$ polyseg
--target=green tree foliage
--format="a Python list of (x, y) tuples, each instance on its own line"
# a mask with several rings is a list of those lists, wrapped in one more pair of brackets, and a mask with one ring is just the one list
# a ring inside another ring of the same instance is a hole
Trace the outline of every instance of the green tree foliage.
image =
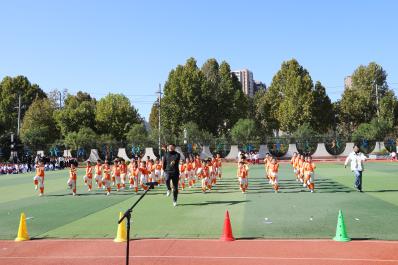
[(133, 124), (139, 123), (143, 122), (137, 111), (131, 104), (129, 99), (125, 96), (121, 94), (110, 94), (105, 97), (99, 100), (96, 105), (96, 111), (95, 120), (97, 125), (97, 129), (100, 134), (111, 134), (116, 140), (120, 141), (125, 139), (125, 135), (130, 129)]
[(273, 129), (279, 128), (279, 123), (273, 115), (272, 108), (273, 102), (274, 102), (266, 91), (259, 91), (254, 95), (253, 102), (253, 111), (256, 124), (262, 137), (263, 138), (271, 134)]
[[(357, 68), (352, 75), (352, 88), (346, 88), (342, 96), (340, 105), (340, 109), (342, 120), (346, 125), (347, 129), (351, 132), (362, 123), (368, 123), (375, 117), (377, 112), (376, 93), (381, 101), (389, 91), (386, 81), (387, 75), (384, 69), (379, 65), (371, 61), (367, 66), (362, 65)], [(376, 91), (376, 84), (378, 89), (378, 93)]]
[(297, 140), (304, 140), (312, 139), (318, 137), (318, 135), (317, 133), (310, 124), (310, 123), (307, 122), (300, 126), (299, 126), (297, 130), (293, 133), (293, 137)]
[(362, 139), (373, 140), (382, 141), (386, 135), (387, 135), (391, 132), (392, 128), (389, 123), (390, 122), (380, 119), (374, 118), (371, 122), (367, 123), (364, 123), (360, 124), (352, 134), (352, 140), (354, 141), (358, 141)]
[(257, 133), (257, 129), (255, 123), (255, 121), (251, 119), (240, 119), (233, 127), (231, 130), (231, 134), (232, 140), (236, 143), (248, 143), (253, 140), (255, 140), (258, 134)]
[(189, 58), (184, 66), (180, 65), (171, 71), (165, 85), (164, 96), (162, 100), (161, 111), (162, 125), (168, 128), (172, 134), (177, 135), (182, 132), (180, 130), (180, 125), (192, 121), (196, 123), (200, 128), (213, 134), (220, 134), (233, 126), (238, 119), (247, 115), (247, 100), (236, 77), (232, 75), (229, 65), (224, 61), (220, 66), (215, 59), (208, 60), (201, 69), (198, 68), (195, 59)]
[(313, 95), (314, 101), (312, 107), (312, 127), (318, 132), (322, 133), (326, 133), (328, 130), (333, 128), (334, 118), (335, 113), (334, 112), (333, 106), (330, 99), (326, 93), (326, 89), (322, 86), (321, 82), (317, 81), (314, 87), (313, 91)]
[(398, 103), (397, 99), (392, 90), (390, 90), (385, 93), (384, 97), (380, 100), (379, 107), (380, 115), (380, 119), (386, 121), (390, 127), (392, 127), (397, 126), (398, 120)]
[(148, 133), (145, 128), (144, 124), (140, 123), (142, 124), (133, 124), (130, 129), (126, 134), (126, 139), (128, 143), (128, 144), (136, 146), (141, 145), (146, 145), (148, 142)]
[(152, 106), (149, 118), (149, 123), (151, 130), (156, 129), (157, 129), (159, 125), (158, 126), (159, 116), (159, 107), (158, 102), (155, 102)]
[(64, 107), (56, 111), (54, 115), (57, 125), (61, 132), (64, 137), (71, 132), (78, 132), (82, 128), (88, 128), (95, 129), (95, 120), (96, 104), (96, 100), (87, 93), (79, 91), (76, 95), (67, 95), (64, 105)]
[(77, 132), (75, 131), (69, 132), (66, 136), (64, 142), (67, 147), (72, 149), (73, 150), (78, 150), (79, 148), (83, 148), (88, 149), (95, 148), (97, 144), (97, 139), (98, 137), (94, 130), (90, 128), (86, 127), (81, 127)]
[(23, 76), (19, 76), (13, 77), (5, 76), (0, 84), (0, 134), (12, 131), (16, 132), (17, 124), (17, 110), (14, 108), (18, 106), (18, 98), (21, 94), (21, 121), (24, 117), (25, 113), (29, 108), (35, 99), (41, 99), (46, 98), (46, 94), (43, 91), (39, 86), (35, 84), (31, 84), (27, 77)]
[(184, 139), (184, 129), (186, 130), (187, 134), (187, 142), (192, 144), (194, 143), (202, 145), (205, 145), (210, 144), (211, 141), (214, 137), (211, 133), (205, 130), (199, 128), (199, 126), (194, 122), (189, 122), (181, 126), (180, 130), (181, 132), (178, 138), (179, 138), (179, 142), (182, 143)]
[(305, 122), (311, 122), (312, 118), (312, 109), (314, 102), (313, 87), (313, 83), (308, 71), (304, 68), (294, 59), (282, 63), (281, 68), (273, 78), (272, 82), (264, 98), (266, 102), (265, 104), (270, 111), (271, 120), (277, 121), (277, 127), (273, 129), (280, 129), (286, 132), (294, 132), (299, 126)]
[(20, 136), (23, 143), (34, 149), (42, 148), (54, 142), (59, 137), (59, 133), (56, 128), (54, 119), (53, 114), (55, 109), (53, 104), (51, 100), (47, 99), (40, 99), (38, 98), (31, 104), (24, 117), (20, 133)]

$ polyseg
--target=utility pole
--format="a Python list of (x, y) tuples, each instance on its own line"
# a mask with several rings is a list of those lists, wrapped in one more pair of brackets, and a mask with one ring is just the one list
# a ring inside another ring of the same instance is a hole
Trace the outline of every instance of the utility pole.
[(21, 108), (21, 96), (19, 93), (18, 102), (18, 113), (17, 128), (17, 137), (19, 137), (20, 128), (20, 124)]
[(161, 84), (159, 84), (159, 91), (157, 93), (159, 94), (158, 99), (158, 141), (159, 155), (160, 160), (161, 158), (161, 111), (161, 97), (162, 93), (161, 88)]
[(379, 85), (375, 84), (376, 96), (376, 105), (377, 109), (376, 107), (377, 113), (377, 117), (379, 122), (379, 105), (378, 90), (378, 86)]

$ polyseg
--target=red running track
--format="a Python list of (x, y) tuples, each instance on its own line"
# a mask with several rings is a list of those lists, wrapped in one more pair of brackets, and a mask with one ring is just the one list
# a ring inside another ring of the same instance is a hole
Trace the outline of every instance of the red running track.
[[(346, 243), (336, 242), (329, 240), (239, 240), (232, 242), (224, 242), (215, 240), (155, 239), (131, 240), (130, 264), (163, 264), (167, 265), (198, 264), (236, 265), (247, 264), (287, 264), (291, 265), (334, 264), (356, 264), (360, 265), (375, 264), (398, 264), (398, 241), (354, 241)], [(90, 264), (101, 265), (124, 264), (125, 260), (125, 243), (115, 243), (111, 240), (98, 239), (90, 240), (35, 240), (23, 242), (0, 241), (0, 264), (46, 265), (51, 264), (65, 265), (76, 264)]]

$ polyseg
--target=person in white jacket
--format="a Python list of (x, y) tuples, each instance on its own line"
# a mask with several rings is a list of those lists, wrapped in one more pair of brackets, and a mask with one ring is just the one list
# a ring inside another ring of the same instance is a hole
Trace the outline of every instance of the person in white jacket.
[(355, 177), (355, 181), (354, 185), (356, 189), (360, 192), (362, 192), (362, 173), (364, 170), (364, 162), (367, 159), (365, 155), (361, 152), (360, 152), (359, 148), (356, 144), (353, 148), (353, 152), (351, 152), (345, 161), (344, 165), (345, 169), (349, 162), (351, 162), (351, 169), (354, 173)]

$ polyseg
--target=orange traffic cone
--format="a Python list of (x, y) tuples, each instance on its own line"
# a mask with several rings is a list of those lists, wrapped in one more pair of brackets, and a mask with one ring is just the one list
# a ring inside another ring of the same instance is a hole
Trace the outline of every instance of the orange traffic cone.
[(228, 210), (227, 209), (225, 216), (223, 231), (223, 234), (221, 238), (222, 241), (233, 241), (236, 239), (233, 237), (231, 224)]

